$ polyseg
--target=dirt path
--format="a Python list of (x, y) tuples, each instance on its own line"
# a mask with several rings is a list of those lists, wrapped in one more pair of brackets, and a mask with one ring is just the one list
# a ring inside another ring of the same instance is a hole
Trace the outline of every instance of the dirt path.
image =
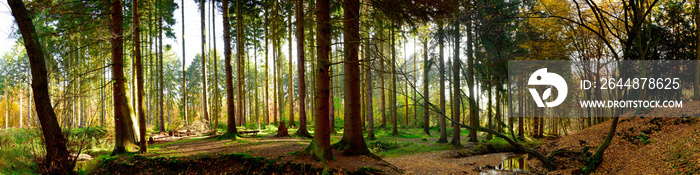
[[(514, 154), (511, 153), (497, 153), (464, 157), (455, 156), (458, 151), (452, 150), (434, 151), (408, 155), (385, 157), (380, 161), (365, 156), (353, 157), (341, 156), (339, 152), (334, 150), (334, 156), (336, 160), (328, 162), (329, 167), (336, 170), (353, 172), (363, 167), (369, 167), (393, 174), (398, 174), (402, 173), (409, 174), (479, 174), (482, 167), (496, 167), (505, 158)], [(298, 138), (264, 136), (262, 137), (240, 137), (235, 140), (217, 140), (213, 137), (190, 137), (177, 141), (153, 144), (148, 157), (183, 157), (201, 155), (210, 155), (234, 153), (246, 153), (256, 157), (264, 157), (268, 159), (274, 159), (278, 161), (309, 164), (315, 167), (323, 167), (321, 163), (309, 157), (300, 157), (290, 154), (306, 148), (311, 140)], [(395, 138), (404, 141), (409, 141), (421, 144), (432, 144), (432, 142), (421, 142), (419, 138)], [(465, 148), (471, 147), (474, 143), (465, 143)]]
[(283, 156), (288, 153), (300, 150), (306, 147), (309, 141), (303, 139), (286, 137), (282, 138), (274, 137), (258, 137), (254, 138), (248, 137), (240, 137), (235, 140), (217, 140), (213, 137), (192, 137), (177, 141), (152, 145), (153, 148), (147, 156), (153, 157), (158, 156), (180, 156), (178, 157), (206, 154), (246, 153), (247, 153), (253, 156), (260, 156), (268, 158), (277, 158), (277, 156)]
[[(292, 155), (292, 153), (305, 149), (311, 140), (298, 138), (267, 136), (261, 137), (240, 137), (235, 140), (216, 140), (215, 137), (196, 137), (186, 138), (178, 141), (156, 144), (152, 145), (147, 157), (183, 157), (201, 155), (211, 155), (235, 153), (246, 153), (256, 157), (261, 157), (282, 162), (288, 162), (306, 164), (310, 164), (316, 168), (323, 168), (323, 164), (310, 157), (303, 157)], [(389, 174), (400, 174), (397, 168), (383, 160), (378, 160), (365, 156), (342, 156), (339, 151), (333, 150), (334, 160), (326, 162), (330, 168), (337, 172), (353, 172), (357, 171), (361, 168), (368, 168), (377, 169)]]

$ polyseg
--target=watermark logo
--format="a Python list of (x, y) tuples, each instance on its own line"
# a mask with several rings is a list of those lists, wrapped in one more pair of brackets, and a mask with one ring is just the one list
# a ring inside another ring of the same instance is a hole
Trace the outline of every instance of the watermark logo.
[[(541, 96), (538, 93), (535, 88), (528, 88), (529, 91), (536, 103), (537, 107), (555, 107), (563, 103), (566, 98), (568, 90), (566, 81), (559, 74), (547, 72), (547, 68), (541, 68), (533, 73), (529, 78), (528, 85), (543, 85), (550, 86), (545, 90)], [(550, 97), (552, 92), (552, 88), (557, 88), (558, 95), (556, 99), (552, 101), (542, 102)]]

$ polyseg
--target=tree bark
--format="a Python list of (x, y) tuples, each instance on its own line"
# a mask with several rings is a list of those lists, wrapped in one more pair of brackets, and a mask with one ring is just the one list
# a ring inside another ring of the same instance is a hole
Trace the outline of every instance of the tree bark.
[(205, 12), (206, 0), (200, 0), (200, 4), (201, 26), (201, 33), (202, 37), (201, 38), (202, 42), (201, 51), (202, 49), (201, 57), (202, 85), (203, 85), (202, 94), (202, 118), (201, 118), (207, 126), (211, 126), (209, 124), (208, 115), (207, 92), (206, 59), (206, 43), (205, 16)]
[[(525, 139), (524, 122), (524, 98), (524, 93), (523, 86), (520, 86), (519, 90), (521, 91), (521, 95), (519, 95), (519, 99), (518, 106), (519, 107), (518, 112), (518, 139), (522, 141), (526, 140)], [(521, 85), (519, 82), (518, 85)]]
[(382, 121), (380, 126), (378, 127), (382, 128), (386, 127), (386, 99), (385, 78), (385, 74), (386, 70), (384, 64), (384, 44), (383, 40), (385, 39), (384, 33), (384, 29), (380, 27), (379, 32), (380, 38), (379, 43), (379, 47), (381, 56), (379, 57), (380, 69), (379, 75), (380, 79), (380, 94), (381, 98), (380, 103), (380, 110), (382, 118)]
[[(427, 37), (425, 37), (423, 43), (423, 54), (424, 58), (423, 63), (423, 92), (426, 96), (427, 97), (429, 93), (429, 82), (428, 77), (430, 68), (430, 64), (428, 60), (428, 44)], [(424, 116), (423, 127), (423, 131), (428, 135), (430, 135), (429, 126), (430, 128), (429, 113), (429, 108), (428, 106), (429, 98), (425, 98), (424, 101), (423, 110)], [(414, 98), (418, 98), (417, 96)]]
[(112, 58), (113, 59), (112, 74), (115, 80), (113, 86), (115, 129), (115, 149), (112, 154), (121, 154), (126, 152), (126, 146), (136, 143), (136, 139), (139, 134), (138, 125), (134, 126), (133, 114), (129, 106), (127, 96), (126, 98), (125, 80), (123, 68), (124, 67), (123, 52), (123, 36), (122, 7), (121, 0), (114, 0), (112, 3), (112, 24), (111, 28)]
[(296, 20), (297, 45), (298, 75), (297, 82), (298, 80), (299, 103), (299, 127), (295, 135), (310, 138), (312, 137), (308, 131), (307, 127), (306, 108), (306, 94), (305, 71), (305, 47), (304, 43), (305, 39), (304, 26), (304, 6), (302, 0), (296, 0)]
[(344, 84), (344, 98), (345, 102), (344, 119), (344, 129), (343, 136), (339, 142), (335, 146), (342, 150), (342, 154), (351, 156), (358, 155), (370, 155), (372, 154), (367, 147), (362, 132), (362, 128), (360, 90), (361, 78), (360, 80), (359, 51), (360, 40), (359, 29), (359, 16), (360, 18), (359, 7), (360, 3), (359, 0), (345, 0), (343, 3), (344, 21), (343, 19), (344, 59), (344, 69), (345, 73)]
[[(454, 18), (454, 54), (452, 63), (453, 73), (452, 72), (453, 78), (453, 90), (451, 94), (452, 95), (452, 99), (451, 103), (452, 105), (453, 131), (452, 139), (451, 144), (457, 146), (461, 146), (461, 142), (460, 133), (461, 129), (458, 123), (460, 123), (461, 99), (460, 76), (460, 72), (461, 62), (459, 58), (460, 52), (459, 54), (460, 44), (460, 31), (459, 33), (460, 26), (458, 20)], [(475, 137), (472, 139), (476, 139)]]
[(237, 13), (236, 17), (237, 23), (236, 25), (237, 29), (237, 36), (236, 38), (237, 42), (236, 46), (237, 56), (237, 67), (238, 73), (237, 77), (238, 91), (238, 105), (239, 109), (237, 115), (240, 119), (239, 121), (240, 125), (243, 125), (245, 120), (244, 117), (244, 103), (245, 99), (244, 82), (245, 72), (244, 74), (245, 64), (243, 60), (244, 58), (244, 53), (245, 37), (243, 32), (244, 28), (243, 27), (244, 23), (243, 19), (244, 17), (242, 11), (243, 10), (242, 6), (243, 4), (238, 0), (236, 7), (236, 13)]
[[(471, 126), (479, 126), (479, 120), (477, 104), (475, 100), (476, 96), (474, 87), (475, 79), (475, 68), (474, 63), (472, 43), (473, 40), (472, 27), (471, 6), (467, 1), (467, 8), (468, 14), (466, 15), (467, 19), (466, 27), (467, 33), (467, 55), (468, 77), (467, 83), (470, 97), (467, 99), (469, 102), (469, 117)], [(469, 134), (470, 136), (469, 142), (478, 142), (477, 133), (476, 135), (476, 130), (472, 129)]]
[[(487, 128), (489, 129), (493, 129), (493, 121), (492, 123), (493, 117), (493, 112), (492, 107), (493, 109), (492, 100), (493, 96), (492, 95), (493, 87), (487, 87), (490, 88), (486, 91), (488, 91), (488, 108), (487, 106), (488, 112), (488, 119)], [(491, 140), (493, 137), (493, 135), (489, 133), (488, 132), (486, 139), (487, 140)], [(470, 129), (470, 133), (472, 132)], [(490, 77), (489, 78), (490, 80)]]
[(328, 70), (330, 66), (329, 58), (330, 46), (330, 27), (329, 0), (316, 0), (316, 4), (317, 14), (316, 18), (317, 26), (317, 36), (316, 40), (317, 46), (317, 61), (318, 69), (316, 69), (317, 83), (316, 82), (317, 92), (316, 102), (317, 104), (316, 110), (317, 115), (315, 117), (314, 138), (312, 142), (305, 150), (305, 154), (314, 156), (324, 162), (334, 159), (333, 158), (330, 145), (330, 131), (328, 118), (329, 114), (329, 78)]
[[(376, 140), (374, 129), (374, 116), (373, 112), (372, 95), (372, 91), (371, 70), (371, 61), (369, 56), (366, 56), (367, 60), (367, 65), (365, 70), (366, 72), (366, 91), (367, 99), (366, 101), (367, 105), (366, 105), (368, 125), (367, 128), (367, 139), (370, 140)], [(369, 43), (368, 45), (367, 43), (364, 48), (368, 48)], [(366, 53), (369, 53), (369, 50), (367, 50)]]
[(390, 105), (392, 109), (392, 117), (391, 115), (392, 123), (392, 135), (396, 136), (397, 134), (398, 136), (397, 125), (397, 114), (398, 110), (397, 101), (396, 81), (397, 77), (396, 72), (396, 52), (395, 45), (396, 47), (395, 38), (396, 23), (392, 22), (391, 36), (391, 57), (390, 66), (391, 70), (390, 74), (392, 78), (391, 79), (391, 100)]
[[(183, 20), (182, 23), (182, 48), (183, 52), (182, 63), (182, 74), (183, 80), (182, 84), (183, 92), (183, 99), (182, 104), (183, 108), (184, 124), (187, 124), (188, 120), (188, 116), (187, 99), (187, 94), (186, 73), (186, 69), (185, 64), (186, 66), (185, 57), (186, 59), (185, 48), (185, 33), (184, 35), (185, 29), (185, 21)], [(182, 7), (182, 19), (184, 19), (184, 0), (181, 1)]]
[[(290, 4), (288, 11), (288, 33), (289, 40), (288, 45), (289, 53), (288, 51), (289, 61), (288, 65), (289, 81), (288, 91), (289, 97), (289, 126), (291, 127), (295, 126), (294, 111), (293, 81), (293, 77), (292, 73), (293, 69), (292, 58), (292, 18), (291, 19), (292, 13), (292, 8)], [(303, 42), (303, 40), (300, 41)]]
[(233, 69), (231, 63), (231, 36), (230, 32), (229, 5), (229, 0), (222, 0), (223, 21), (224, 43), (224, 51), (225, 63), (224, 63), (226, 74), (226, 92), (227, 114), (227, 129), (224, 135), (230, 138), (234, 139), (238, 135), (236, 125), (236, 110), (234, 102), (233, 91)]
[[(214, 72), (213, 70), (214, 78), (214, 87), (213, 91), (214, 95), (214, 101), (213, 103), (214, 107), (213, 112), (214, 118), (213, 133), (216, 133), (218, 131), (219, 119), (220, 101), (219, 86), (218, 81), (219, 83), (218, 74), (219, 74), (218, 69), (218, 58), (216, 48), (216, 32), (212, 32), (213, 38), (214, 41), (212, 42), (214, 46), (213, 45), (214, 50), (213, 55), (214, 55), (212, 60), (214, 65)], [(215, 15), (216, 13), (216, 3), (211, 3), (212, 5), (212, 18), (212, 31), (216, 31)], [(228, 30), (228, 28), (224, 28), (224, 30)]]
[[(439, 56), (439, 73), (440, 77), (439, 84), (439, 98), (440, 96), (439, 106), (441, 111), (446, 111), (445, 100), (445, 87), (444, 80), (445, 82), (444, 59), (444, 35), (443, 24), (442, 20), (438, 20), (438, 34)], [(447, 143), (446, 125), (447, 125), (445, 118), (441, 117), (439, 121), (440, 127), (440, 136), (437, 143)]]
[(135, 0), (131, 3), (133, 3), (133, 14), (134, 18), (133, 33), (134, 53), (136, 69), (136, 75), (137, 87), (135, 87), (137, 91), (137, 96), (136, 98), (137, 102), (139, 126), (140, 137), (139, 138), (139, 152), (143, 154), (147, 152), (146, 128), (145, 126), (146, 122), (145, 113), (143, 106), (144, 85), (143, 84), (143, 66), (141, 54), (140, 42), (139, 38), (140, 34), (140, 29), (139, 27), (140, 23), (138, 7), (139, 1)]
[[(269, 62), (268, 53), (268, 42), (269, 36), (268, 27), (264, 27), (265, 38), (264, 39), (265, 46), (264, 47), (265, 52), (264, 56), (265, 64), (265, 95), (264, 100), (265, 98), (264, 105), (264, 120), (266, 125), (270, 124), (269, 104), (268, 100), (269, 96), (268, 94), (269, 88), (269, 67), (268, 60)], [(264, 9), (264, 18), (265, 26), (269, 26), (269, 20), (267, 10), (267, 9), (269, 5), (266, 0), (265, 2)]]
[[(47, 174), (71, 174), (75, 165), (75, 158), (71, 158), (66, 146), (67, 140), (63, 135), (57, 120), (56, 115), (50, 101), (50, 96), (48, 87), (47, 70), (44, 56), (47, 55), (39, 42), (38, 36), (32, 21), (26, 8), (22, 0), (7, 0), (23, 37), (25, 48), (28, 55), (31, 69), (32, 81), (32, 86), (34, 95), (37, 114), (41, 124), (41, 128), (44, 139), (46, 155), (43, 167), (47, 168)], [(120, 8), (119, 0), (112, 5)]]

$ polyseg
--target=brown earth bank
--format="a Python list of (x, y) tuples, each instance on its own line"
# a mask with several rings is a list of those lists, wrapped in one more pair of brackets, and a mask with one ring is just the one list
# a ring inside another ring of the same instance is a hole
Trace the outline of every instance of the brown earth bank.
[[(609, 147), (604, 154), (602, 164), (591, 174), (700, 174), (700, 123), (698, 117), (700, 113), (700, 102), (685, 103), (683, 109), (659, 109), (648, 111), (643, 114), (632, 112), (624, 114), (620, 119), (617, 129)], [(593, 155), (609, 131), (612, 121), (608, 120), (570, 135), (553, 140), (537, 148), (539, 151), (547, 153), (571, 151), (552, 157), (557, 170), (547, 171), (538, 160), (530, 158), (529, 163), (536, 171), (551, 174), (581, 174), (585, 165), (584, 154)]]

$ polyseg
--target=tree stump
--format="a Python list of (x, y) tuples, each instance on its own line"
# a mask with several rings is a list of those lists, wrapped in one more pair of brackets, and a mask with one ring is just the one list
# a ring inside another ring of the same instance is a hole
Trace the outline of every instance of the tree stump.
[(288, 133), (287, 126), (286, 128), (285, 121), (281, 121), (279, 124), (278, 128), (278, 132), (276, 136), (279, 137), (290, 137), (290, 135)]

